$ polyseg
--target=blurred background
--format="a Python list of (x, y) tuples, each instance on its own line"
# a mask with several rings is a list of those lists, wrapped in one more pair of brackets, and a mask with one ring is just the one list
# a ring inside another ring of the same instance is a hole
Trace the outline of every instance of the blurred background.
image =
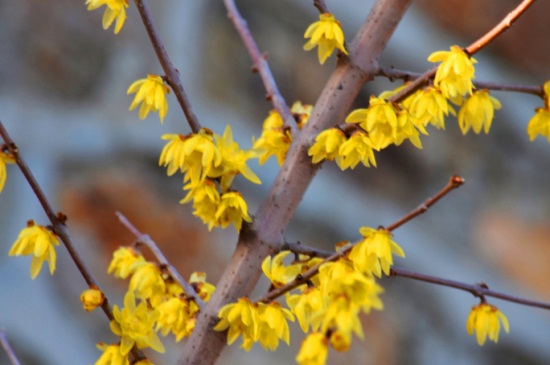
[[(137, 111), (127, 112), (133, 96), (126, 95), (127, 86), (150, 73), (162, 73), (132, 1), (123, 30), (117, 35), (101, 29), (102, 9), (88, 13), (83, 1), (55, 0), (0, 0), (0, 117), (56, 209), (67, 214), (72, 237), (112, 302), (121, 305), (127, 283), (105, 274), (113, 251), (120, 245), (132, 244), (133, 237), (118, 223), (114, 213), (121, 210), (142, 232), (148, 232), (186, 277), (195, 269), (207, 272), (209, 281), (216, 283), (238, 237), (233, 229), (208, 231), (186, 206), (177, 204), (184, 195), (179, 176), (168, 177), (158, 163), (164, 133), (189, 133), (188, 127), (172, 93), (164, 126), (155, 114), (140, 122)], [(408, 258), (396, 260), (399, 267), (469, 283), (486, 282), (492, 289), (550, 302), (550, 224), (550, 168), (550, 144), (541, 138), (529, 143), (526, 124), (542, 101), (534, 96), (494, 92), (504, 107), (498, 111), (489, 135), (461, 135), (454, 118), (448, 118), (446, 131), (431, 130), (420, 151), (406, 143), (377, 154), (378, 168), (358, 167), (345, 173), (328, 163), (319, 171), (285, 234), (287, 239), (329, 250), (339, 240), (357, 240), (359, 226), (389, 225), (444, 186), (450, 176), (457, 173), (467, 182), (425, 214), (395, 231), (395, 239), (404, 249)], [(365, 341), (357, 339), (348, 353), (330, 353), (329, 364), (550, 364), (550, 312), (491, 299), (510, 319), (511, 334), (502, 333), (498, 345), (488, 343), (482, 347), (466, 333), (465, 322), (471, 307), (479, 302), (468, 293), (399, 278), (383, 279), (385, 310), (363, 317)], [(35, 281), (29, 279), (30, 258), (8, 258), (9, 249), (28, 219), (47, 225), (46, 216), (18, 170), (10, 165), (6, 187), (0, 197), (0, 323), (22, 363), (30, 365), (93, 364), (100, 355), (95, 343), (116, 341), (102, 312), (85, 313), (78, 298), (85, 285), (63, 247), (58, 250), (58, 269), (52, 278), (45, 268)], [(251, 147), (251, 137), (260, 135), (262, 122), (272, 107), (264, 98), (265, 92), (258, 76), (250, 72), (251, 62), (220, 1), (150, 1), (159, 30), (202, 124), (221, 134), (228, 123), (243, 148)], [(492, 27), (519, 2), (510, 0), (418, 0), (412, 5), (383, 54), (380, 64), (420, 72), (431, 66), (425, 59), (434, 50), (446, 50), (451, 44), (468, 45)], [(288, 105), (297, 100), (314, 103), (334, 66), (334, 58), (321, 67), (314, 52), (303, 52), (303, 31), (319, 16), (309, 1), (241, 1), (237, 2), (261, 48), (268, 53), (270, 66)], [(478, 55), (477, 80), (539, 85), (549, 78), (550, 52), (548, 45), (550, 2), (537, 2), (512, 28)], [(290, 348), (282, 344), (276, 353), (264, 352), (257, 344), (248, 355), (236, 345), (225, 349), (219, 364), (292, 364), (304, 335), (294, 323)], [(340, 22), (349, 41), (362, 23), (374, 1), (326, 1)], [(254, 213), (279, 169), (272, 159), (265, 166), (251, 165), (264, 182), (259, 187), (238, 179), (237, 183)], [(355, 106), (366, 107), (369, 96), (399, 85), (381, 78), (365, 86)], [(156, 364), (175, 364), (181, 345), (166, 337), (167, 354), (161, 357), (149, 353)], [(269, 285), (261, 280), (256, 293), (263, 293)], [(9, 362), (0, 350), (0, 364)]]

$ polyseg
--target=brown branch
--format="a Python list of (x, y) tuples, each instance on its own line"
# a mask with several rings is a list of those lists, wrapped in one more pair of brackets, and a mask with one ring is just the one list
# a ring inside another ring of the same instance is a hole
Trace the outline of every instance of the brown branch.
[[(74, 263), (89, 287), (95, 287), (105, 294), (100, 288), (93, 275), (76, 249), (69, 234), (68, 228), (65, 223), (67, 217), (61, 213), (55, 214), (53, 209), (46, 196), (23, 158), (19, 152), (19, 149), (10, 136), (0, 120), (0, 135), (4, 141), (8, 151), (14, 157), (15, 161), (41, 205), (51, 224), (54, 233), (60, 238)], [(101, 306), (102, 310), (110, 321), (114, 320), (108, 298), (106, 296)], [(136, 360), (146, 359), (142, 352), (138, 350), (135, 346), (132, 350), (132, 354)]]
[(250, 293), (260, 277), (263, 258), (278, 251), (284, 243), (283, 233), (287, 225), (319, 167), (312, 164), (307, 151), (315, 137), (319, 132), (343, 121), (365, 82), (372, 79), (377, 68), (377, 60), (412, 0), (377, 0), (355, 38), (348, 48), (349, 57), (339, 59), (335, 69), (315, 105), (309, 120), (291, 146), (285, 161), (267, 195), (257, 212), (252, 225), (247, 225), (241, 230), (236, 249), (211, 299), (199, 316), (194, 331), (185, 344), (178, 364), (209, 364), (215, 361), (226, 344), (227, 337), (225, 332), (215, 332), (212, 328), (218, 321), (218, 311), (224, 305)]
[[(342, 257), (361, 241), (358, 241), (343, 248), (339, 252), (330, 253), (305, 246), (297, 244), (285, 243), (284, 249), (288, 249), (296, 253), (308, 254), (308, 252), (315, 252), (317, 257), (324, 257), (325, 261), (313, 267), (299, 276), (291, 282), (285, 285), (270, 291), (255, 302), (268, 302), (305, 283), (311, 278), (318, 273), (320, 266), (326, 262), (335, 261)], [(450, 192), (463, 184), (464, 180), (457, 176), (452, 176), (446, 186), (442, 189), (433, 197), (429, 198), (417, 208), (386, 228), (388, 231), (392, 231), (419, 215), (425, 212), (438, 201)]]
[(313, 2), (315, 7), (316, 7), (321, 14), (327, 13), (331, 13), (330, 12), (324, 0), (314, 0)]
[(21, 364), (12, 348), (11, 347), (4, 329), (0, 329), (0, 344), (3, 348), (9, 360), (12, 365), (21, 365)]
[(157, 245), (150, 237), (149, 235), (141, 233), (121, 212), (115, 212), (121, 224), (125, 227), (136, 237), (137, 243), (145, 245), (157, 259), (160, 265), (166, 268), (171, 277), (181, 286), (186, 294), (194, 300), (198, 307), (202, 309), (206, 303), (197, 295), (194, 289), (169, 262)]
[[(473, 55), (503, 32), (510, 27), (512, 23), (516, 21), (535, 0), (524, 0), (500, 22), (488, 32), (464, 49), (469, 55)], [(418, 78), (388, 99), (388, 101), (396, 103), (403, 100), (425, 84), (435, 76), (438, 66), (436, 66), (423, 74)]]
[(146, 1), (147, 0), (134, 0), (136, 6), (140, 15), (156, 54), (165, 74), (164, 79), (172, 89), (185, 115), (191, 129), (195, 134), (202, 128), (198, 119), (192, 108), (190, 101), (184, 89), (177, 70), (173, 65), (169, 57), (155, 24)]
[(262, 54), (244, 19), (237, 8), (234, 0), (223, 0), (228, 13), (228, 17), (238, 32), (253, 62), (253, 71), (259, 73), (267, 93), (267, 99), (270, 100), (286, 125), (292, 129), (294, 136), (298, 131), (296, 122), (279, 90), (269, 66), (265, 54)]

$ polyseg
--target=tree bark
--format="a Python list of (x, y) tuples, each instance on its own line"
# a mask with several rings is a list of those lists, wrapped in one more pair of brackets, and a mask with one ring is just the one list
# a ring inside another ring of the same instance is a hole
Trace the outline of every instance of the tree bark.
[(352, 43), (348, 47), (349, 57), (342, 56), (314, 108), (307, 124), (293, 143), (285, 161), (265, 200), (258, 210), (252, 225), (243, 226), (236, 249), (211, 299), (199, 316), (193, 333), (184, 346), (178, 365), (203, 364), (213, 364), (219, 356), (226, 343), (226, 333), (213, 331), (212, 327), (218, 322), (217, 313), (222, 306), (250, 293), (254, 287), (261, 273), (261, 264), (266, 255), (275, 253), (284, 242), (283, 232), (320, 165), (313, 165), (307, 151), (317, 134), (323, 130), (342, 123), (352, 104), (364, 83), (372, 79), (377, 68), (378, 58), (399, 23), (412, 0), (377, 0)]

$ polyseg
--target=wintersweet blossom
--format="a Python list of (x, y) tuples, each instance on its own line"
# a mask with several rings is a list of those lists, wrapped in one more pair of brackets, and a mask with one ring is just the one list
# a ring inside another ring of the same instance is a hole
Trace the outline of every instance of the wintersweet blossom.
[(123, 355), (120, 349), (120, 345), (114, 344), (108, 345), (104, 343), (98, 343), (97, 348), (103, 352), (99, 359), (95, 363), (94, 365), (130, 365), (127, 355)]
[(527, 132), (531, 141), (532, 141), (539, 135), (547, 138), (550, 143), (550, 109), (546, 108), (535, 108), (535, 114), (530, 120), (527, 127)]
[(166, 337), (171, 331), (176, 338), (176, 342), (179, 342), (182, 338), (190, 336), (194, 328), (196, 320), (196, 314), (198, 313), (199, 309), (195, 302), (186, 300), (182, 298), (174, 297), (163, 302), (155, 308), (159, 313), (159, 317), (156, 323), (156, 331), (160, 330), (161, 334)]
[(128, 291), (124, 298), (124, 307), (121, 311), (116, 304), (113, 308), (113, 313), (114, 319), (110, 323), (110, 327), (113, 333), (121, 337), (120, 354), (127, 355), (135, 344), (140, 349), (149, 347), (158, 352), (164, 353), (165, 349), (157, 334), (153, 328), (159, 316), (158, 310), (150, 310), (146, 302), (142, 301), (136, 307), (135, 297), (132, 291)]
[(326, 310), (326, 299), (322, 296), (321, 291), (318, 287), (312, 286), (306, 289), (300, 294), (288, 294), (286, 297), (286, 301), (288, 306), (292, 312), (297, 318), (301, 328), (306, 334), (311, 325), (312, 330), (318, 330), (321, 324), (323, 318), (323, 314)]
[(258, 140), (254, 141), (253, 148), (257, 153), (260, 165), (263, 165), (271, 156), (275, 156), (279, 165), (282, 166), (289, 148), (292, 141), (292, 136), (289, 130), (284, 129), (284, 123), (280, 115), (276, 110), (272, 110), (264, 121), (263, 124), (262, 134)]
[(475, 71), (474, 64), (478, 62), (469, 56), (464, 50), (457, 46), (452, 46), (449, 51), (438, 51), (433, 53), (428, 57), (428, 61), (433, 62), (441, 62), (437, 70), (434, 81), (435, 87), (439, 88), (444, 96), (456, 104), (461, 104), (463, 95), (472, 94), (473, 84), (472, 80), (475, 76)]
[(292, 252), (287, 250), (278, 253), (275, 257), (267, 256), (264, 260), (262, 264), (262, 270), (266, 277), (270, 280), (274, 287), (278, 287), (282, 286), (295, 279), (297, 275), (301, 273), (301, 265), (297, 263), (292, 264), (285, 266), (283, 261), (285, 257), (287, 257)]
[(217, 224), (216, 213), (220, 204), (221, 198), (215, 182), (209, 179), (205, 179), (202, 183), (193, 188), (191, 183), (184, 187), (184, 189), (191, 189), (186, 197), (179, 202), (183, 204), (193, 200), (193, 207), (194, 211), (193, 214), (198, 217), (207, 225), (209, 230), (218, 225)]
[(113, 254), (113, 258), (108, 268), (108, 274), (114, 273), (113, 275), (117, 278), (126, 279), (128, 276), (133, 274), (137, 266), (136, 263), (141, 262), (145, 262), (144, 257), (140, 254), (132, 247), (119, 247)]
[(274, 351), (278, 346), (280, 340), (284, 341), (288, 346), (290, 339), (290, 334), (287, 320), (294, 321), (294, 316), (288, 309), (284, 308), (277, 302), (271, 302), (266, 304), (262, 303), (258, 303), (259, 323), (258, 340), (264, 349)]
[(312, 332), (305, 338), (301, 345), (300, 349), (296, 358), (296, 362), (300, 365), (324, 365), (326, 362), (328, 354), (328, 340), (324, 334), (319, 332)]
[(478, 344), (482, 346), (485, 342), (487, 338), (497, 344), (501, 322), (505, 332), (509, 333), (509, 323), (507, 317), (496, 307), (487, 303), (482, 303), (472, 308), (467, 320), (466, 328), (469, 335), (473, 335), (475, 329)]
[(44, 261), (48, 261), (50, 272), (53, 276), (56, 266), (56, 257), (55, 246), (59, 246), (59, 240), (57, 235), (52, 232), (49, 228), (35, 224), (33, 220), (27, 222), (27, 227), (22, 230), (11, 248), (8, 256), (33, 255), (30, 270), (31, 278), (35, 279), (42, 267)]
[(4, 188), (7, 177), (7, 164), (12, 164), (16, 161), (15, 160), (9, 153), (4, 152), (0, 152), (0, 192), (2, 192), (3, 188)]
[(410, 112), (418, 118), (419, 122), (425, 126), (429, 123), (439, 129), (445, 129), (445, 117), (449, 114), (456, 115), (455, 111), (449, 103), (447, 98), (444, 97), (440, 90), (432, 86), (429, 86), (414, 93), (411, 99)]
[(91, 288), (82, 292), (80, 299), (83, 304), (83, 308), (87, 311), (90, 312), (99, 306), (102, 305), (105, 298), (104, 294), (100, 290), (96, 288)]
[(140, 300), (150, 300), (155, 307), (161, 299), (166, 289), (164, 278), (163, 280), (162, 274), (159, 268), (156, 264), (149, 262), (138, 262), (134, 264), (134, 273), (130, 281), (129, 287), (129, 291), (132, 291)]
[(129, 108), (130, 111), (136, 108), (141, 103), (139, 114), (139, 119), (145, 119), (150, 111), (158, 111), (161, 123), (162, 124), (168, 110), (168, 103), (165, 95), (170, 93), (170, 89), (165, 84), (162, 78), (158, 75), (148, 74), (147, 78), (138, 80), (131, 84), (127, 91), (127, 94), (136, 93), (135, 97)]
[(301, 101), (297, 101), (292, 104), (291, 109), (292, 110), (290, 110), (296, 121), (298, 127), (300, 131), (307, 122), (311, 114), (313, 107), (313, 106), (308, 104), (304, 104), (303, 105)]
[(304, 38), (310, 38), (304, 46), (304, 50), (308, 51), (318, 46), (318, 57), (321, 64), (323, 64), (331, 55), (336, 47), (343, 53), (347, 55), (347, 52), (344, 45), (344, 35), (339, 22), (335, 18), (331, 13), (325, 13), (320, 15), (320, 20), (310, 25), (307, 29), (304, 35)]
[(198, 295), (203, 301), (208, 302), (210, 299), (216, 288), (215, 286), (210, 283), (206, 282), (206, 273), (202, 272), (193, 272), (190, 277), (189, 282), (191, 284)]
[(488, 134), (494, 115), (494, 110), (502, 107), (498, 100), (490, 95), (488, 90), (484, 89), (482, 90), (476, 91), (465, 100), (460, 109), (458, 115), (458, 124), (463, 134), (466, 134), (471, 127), (476, 134), (481, 133), (482, 127), (486, 134)]
[(246, 298), (239, 298), (237, 303), (230, 303), (223, 306), (220, 310), (218, 314), (220, 321), (213, 329), (217, 331), (223, 331), (228, 330), (227, 337), (227, 342), (230, 346), (241, 334), (243, 341), (241, 347), (245, 349), (245, 351), (249, 351), (254, 343), (259, 339), (259, 332), (260, 320), (258, 306)]
[(332, 301), (328, 307), (323, 319), (321, 330), (325, 334), (328, 330), (339, 331), (339, 336), (345, 337), (345, 340), (341, 338), (338, 342), (339, 346), (336, 350), (341, 351), (346, 351), (351, 343), (352, 334), (354, 334), (362, 340), (364, 336), (361, 323), (359, 316), (360, 307), (352, 303), (345, 297), (341, 296)]
[(349, 253), (348, 259), (352, 261), (355, 267), (359, 270), (365, 273), (373, 273), (380, 278), (382, 273), (389, 275), (391, 265), (393, 265), (393, 254), (403, 257), (405, 256), (404, 252), (400, 246), (392, 240), (392, 233), (383, 228), (374, 229), (369, 227), (361, 227), (360, 232), (363, 237), (362, 241), (356, 244)]
[(369, 167), (372, 165), (376, 167), (376, 162), (372, 145), (372, 143), (369, 137), (365, 132), (359, 130), (352, 133), (348, 139), (339, 146), (339, 154), (341, 157), (339, 165), (342, 170), (349, 168), (353, 169), (361, 162), (364, 166)]
[(334, 128), (330, 128), (319, 133), (315, 139), (315, 141), (308, 151), (308, 155), (312, 157), (312, 163), (316, 164), (326, 159), (330, 161), (336, 159), (337, 161), (340, 159), (339, 152), (340, 146), (345, 142), (346, 138), (344, 134), (340, 129)]
[(87, 0), (85, 4), (88, 5), (87, 10), (89, 11), (94, 10), (104, 5), (106, 6), (102, 21), (102, 25), (105, 30), (109, 28), (116, 19), (116, 25), (115, 23), (114, 33), (118, 34), (122, 27), (126, 19), (126, 12), (125, 8), (129, 7), (128, 0)]
[(240, 193), (235, 191), (236, 192), (228, 192), (221, 195), (220, 203), (215, 214), (216, 224), (224, 228), (233, 223), (238, 233), (241, 228), (243, 220), (250, 223), (252, 220), (248, 213), (248, 207), (245, 200)]

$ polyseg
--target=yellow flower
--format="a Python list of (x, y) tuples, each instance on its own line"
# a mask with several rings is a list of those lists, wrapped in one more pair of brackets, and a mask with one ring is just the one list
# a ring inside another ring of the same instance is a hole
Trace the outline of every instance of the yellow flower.
[(239, 192), (228, 192), (221, 195), (221, 200), (215, 215), (216, 223), (224, 229), (232, 223), (233, 223), (238, 233), (241, 228), (243, 220), (247, 222), (252, 222), (252, 220), (248, 214), (248, 208), (245, 200)]
[(182, 298), (171, 298), (157, 306), (156, 310), (159, 312), (159, 317), (156, 323), (156, 331), (160, 330), (162, 335), (167, 336), (171, 331), (176, 338), (176, 342), (179, 342), (182, 338), (190, 336), (194, 328), (195, 322), (195, 317), (199, 310), (198, 306), (192, 301), (188, 301)]
[(466, 134), (471, 127), (476, 134), (480, 134), (482, 127), (486, 134), (488, 133), (494, 116), (494, 110), (502, 108), (500, 102), (489, 94), (488, 90), (484, 89), (479, 91), (475, 91), (463, 104), (458, 114), (458, 123), (463, 134)]
[(96, 288), (91, 288), (82, 292), (80, 299), (83, 304), (83, 308), (87, 311), (90, 312), (100, 305), (102, 305), (105, 298), (104, 294)]
[(95, 365), (130, 365), (127, 355), (124, 355), (121, 353), (120, 346), (117, 344), (108, 345), (104, 343), (98, 343), (96, 347), (104, 353), (99, 358), (95, 363)]
[(139, 119), (145, 119), (151, 110), (158, 111), (161, 123), (163, 123), (164, 118), (168, 110), (168, 103), (166, 97), (170, 90), (164, 83), (163, 79), (157, 75), (149, 74), (146, 79), (140, 79), (131, 84), (127, 91), (127, 94), (136, 93), (135, 97), (129, 108), (130, 111), (134, 109), (141, 103), (139, 114)]
[(291, 107), (291, 112), (295, 119), (297, 123), (298, 129), (299, 127), (300, 131), (307, 122), (309, 118), (313, 108), (313, 106), (308, 104), (302, 104), (301, 101), (296, 101)]
[(138, 298), (142, 300), (150, 300), (154, 308), (162, 298), (165, 292), (166, 286), (160, 270), (156, 264), (148, 262), (138, 262), (134, 264), (134, 273), (130, 281), (129, 287), (129, 291), (135, 293)]
[(145, 360), (141, 360), (137, 362), (131, 365), (154, 365), (150, 360), (146, 359)]
[(116, 23), (114, 31), (115, 35), (120, 31), (126, 19), (126, 12), (125, 8), (129, 7), (128, 0), (87, 0), (85, 4), (88, 5), (87, 10), (89, 11), (94, 10), (104, 5), (106, 6), (102, 21), (103, 29), (108, 29), (112, 24), (116, 18)]
[(485, 343), (487, 337), (493, 342), (497, 343), (500, 329), (500, 324), (501, 322), (505, 330), (508, 334), (509, 330), (509, 323), (507, 317), (494, 306), (486, 303), (482, 303), (472, 308), (467, 320), (466, 328), (469, 335), (472, 335), (475, 329), (478, 344), (481, 346)]
[(259, 315), (259, 326), (258, 339), (260, 343), (265, 350), (269, 349), (273, 351), (278, 347), (279, 339), (289, 344), (290, 338), (289, 326), (287, 320), (294, 321), (294, 316), (288, 309), (282, 308), (280, 304), (276, 302), (271, 302), (267, 304), (258, 303)]
[(532, 141), (539, 135), (546, 137), (550, 143), (550, 110), (546, 108), (538, 108), (534, 111), (536, 112), (529, 122), (527, 128), (527, 132), (531, 141)]
[(370, 167), (371, 164), (376, 167), (376, 162), (372, 146), (372, 142), (366, 133), (362, 131), (355, 131), (347, 140), (340, 145), (339, 150), (339, 154), (341, 157), (339, 166), (342, 170), (346, 170), (348, 168), (354, 169), (360, 161), (365, 167)]
[(309, 287), (300, 294), (288, 294), (286, 298), (287, 305), (296, 316), (302, 330), (306, 333), (311, 325), (312, 330), (318, 330), (322, 321), (323, 314), (326, 310), (326, 299), (322, 296), (320, 288), (311, 286), (313, 287)]
[(284, 285), (295, 279), (297, 275), (301, 272), (301, 264), (292, 264), (285, 267), (283, 261), (285, 257), (292, 253), (289, 251), (280, 251), (272, 260), (272, 256), (267, 256), (264, 260), (262, 264), (262, 271), (275, 287), (279, 287)]
[(257, 184), (261, 184), (260, 180), (255, 173), (251, 170), (247, 164), (248, 160), (256, 156), (256, 153), (251, 150), (246, 151), (240, 149), (239, 145), (233, 140), (232, 130), (230, 125), (227, 125), (223, 136), (215, 135), (216, 146), (220, 152), (222, 159), (222, 163), (209, 173), (209, 176), (214, 178), (221, 177), (221, 181), (220, 184), (222, 192), (226, 192), (229, 188), (235, 176), (239, 174), (251, 182)]
[(110, 321), (110, 327), (113, 333), (121, 337), (120, 354), (127, 355), (135, 344), (139, 350), (148, 347), (163, 354), (166, 350), (153, 328), (159, 316), (158, 310), (149, 310), (145, 301), (140, 302), (139, 306), (136, 306), (134, 295), (132, 291), (128, 291), (125, 296), (124, 301), (124, 307), (121, 311), (116, 304), (113, 309), (114, 320)]
[(239, 298), (237, 303), (230, 303), (222, 307), (218, 314), (220, 321), (214, 328), (215, 331), (223, 331), (229, 329), (227, 335), (227, 342), (230, 346), (241, 334), (243, 338), (243, 342), (241, 346), (245, 351), (249, 351), (254, 343), (259, 339), (259, 329), (260, 321), (258, 307), (256, 304), (251, 303), (249, 299), (245, 298)]
[(319, 133), (316, 138), (314, 143), (308, 151), (308, 155), (312, 157), (312, 163), (316, 164), (326, 159), (330, 161), (336, 159), (338, 163), (340, 158), (339, 153), (340, 146), (345, 142), (346, 138), (344, 134), (340, 129), (334, 128), (330, 128)]
[(200, 298), (206, 302), (208, 302), (216, 288), (215, 286), (210, 283), (206, 282), (206, 273), (202, 272), (193, 272), (190, 277), (189, 282), (193, 287)]
[[(336, 330), (340, 332), (340, 334), (348, 339), (347, 344), (351, 344), (351, 337), (353, 333), (360, 338), (364, 338), (364, 336), (360, 320), (358, 316), (360, 307), (352, 303), (345, 297), (341, 296), (330, 302), (323, 319), (323, 323), (321, 329), (324, 334), (329, 330)], [(344, 351), (348, 348), (339, 348), (338, 351)]]
[(272, 156), (276, 156), (279, 167), (283, 164), (288, 150), (292, 141), (292, 136), (289, 130), (285, 130), (283, 127), (283, 121), (279, 114), (276, 110), (272, 110), (264, 121), (262, 134), (259, 139), (254, 142), (253, 148), (258, 154), (259, 162), (261, 166)]
[(300, 365), (324, 365), (326, 362), (328, 354), (328, 341), (324, 334), (319, 332), (313, 332), (308, 335), (304, 340), (301, 345), (299, 352), (296, 358), (296, 362)]
[(433, 62), (441, 62), (437, 70), (434, 81), (434, 85), (441, 90), (442, 94), (456, 104), (461, 104), (463, 95), (472, 94), (473, 85), (472, 80), (475, 76), (475, 70), (474, 65), (477, 61), (464, 52), (459, 46), (452, 46), (449, 51), (438, 51), (433, 53), (428, 57), (428, 61)]
[(184, 189), (191, 189), (186, 197), (180, 201), (181, 205), (193, 199), (193, 208), (194, 210), (193, 214), (201, 219), (203, 223), (208, 225), (208, 229), (210, 230), (217, 225), (216, 213), (220, 204), (221, 198), (216, 185), (211, 179), (206, 179), (195, 187), (192, 187), (192, 183), (184, 187)]
[(114, 273), (113, 275), (117, 278), (126, 279), (130, 275), (134, 273), (136, 266), (135, 264), (138, 262), (145, 262), (144, 257), (131, 247), (119, 247), (113, 254), (113, 258), (109, 266), (108, 271), (109, 274)]
[(373, 273), (380, 278), (383, 271), (388, 276), (390, 272), (390, 266), (393, 265), (393, 254), (403, 257), (405, 256), (404, 252), (400, 246), (392, 240), (392, 233), (382, 228), (376, 229), (368, 227), (361, 227), (360, 232), (363, 236), (363, 240), (354, 246), (348, 256), (348, 259), (352, 261), (357, 269), (365, 273)]
[(9, 252), (9, 256), (33, 255), (31, 263), (30, 272), (32, 279), (36, 278), (42, 267), (44, 261), (48, 261), (50, 272), (53, 276), (56, 266), (56, 254), (54, 246), (59, 245), (59, 241), (58, 236), (53, 233), (50, 229), (36, 224), (31, 220), (27, 222), (27, 227), (22, 230)]
[(456, 115), (455, 110), (448, 104), (448, 99), (444, 97), (440, 90), (432, 86), (429, 86), (419, 91), (412, 95), (411, 101), (410, 112), (418, 118), (419, 122), (425, 126), (431, 124), (439, 129), (445, 129), (445, 117), (449, 114)]
[(2, 192), (3, 188), (4, 188), (7, 177), (7, 164), (12, 164), (16, 161), (15, 160), (9, 153), (4, 152), (0, 152), (0, 192)]
[(324, 64), (327, 58), (331, 56), (331, 55), (336, 47), (343, 53), (347, 55), (348, 54), (344, 46), (344, 35), (339, 22), (335, 18), (332, 14), (328, 13), (320, 14), (320, 20), (310, 25), (307, 29), (304, 35), (304, 38), (310, 38), (304, 46), (304, 50), (309, 51), (318, 45), (318, 57), (321, 64)]

